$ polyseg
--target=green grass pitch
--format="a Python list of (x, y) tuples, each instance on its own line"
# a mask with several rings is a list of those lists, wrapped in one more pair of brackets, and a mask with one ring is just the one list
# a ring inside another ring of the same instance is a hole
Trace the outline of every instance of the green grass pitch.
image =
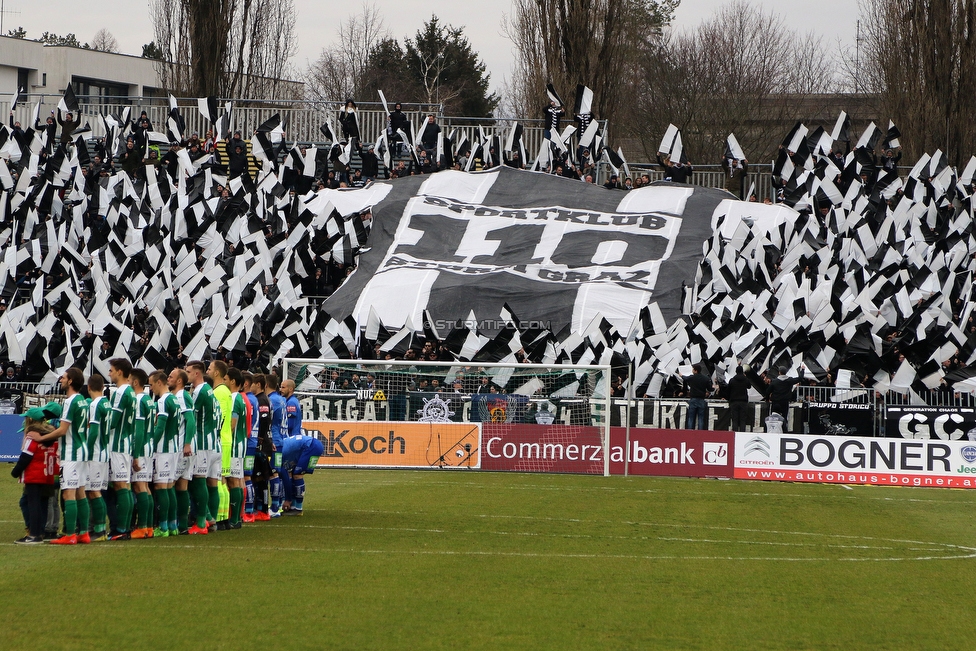
[(210, 535), (62, 548), (12, 545), (24, 532), (17, 503), (21, 487), (4, 472), (0, 481), (0, 649), (686, 649), (976, 649), (976, 493), (935, 489), (854, 487), (705, 480), (457, 472), (319, 471), (309, 478), (305, 516), (248, 525), (242, 530)]

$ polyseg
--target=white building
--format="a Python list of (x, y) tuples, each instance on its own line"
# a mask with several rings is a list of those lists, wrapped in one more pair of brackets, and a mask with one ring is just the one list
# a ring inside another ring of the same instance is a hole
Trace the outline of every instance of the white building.
[(78, 96), (89, 95), (94, 102), (96, 97), (110, 98), (150, 96), (159, 94), (160, 81), (152, 60), (137, 56), (104, 52), (75, 47), (46, 45), (36, 41), (0, 36), (0, 96), (12, 96), (17, 89), (22, 88), (31, 96), (42, 95), (61, 96), (70, 82)]

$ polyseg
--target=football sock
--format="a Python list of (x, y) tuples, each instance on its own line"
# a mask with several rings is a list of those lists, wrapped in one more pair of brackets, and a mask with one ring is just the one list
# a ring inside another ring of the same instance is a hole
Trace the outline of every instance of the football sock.
[(221, 483), (216, 486), (207, 486), (208, 494), (208, 502), (207, 507), (209, 514), (209, 519), (214, 521), (218, 520), (219, 509), (221, 500), (220, 489)]
[(138, 493), (137, 498), (137, 520), (138, 528), (152, 528), (152, 517), (154, 509), (154, 502), (151, 493), (147, 492)]
[(184, 530), (188, 528), (188, 520), (190, 501), (190, 494), (189, 490), (185, 490), (175, 491), (176, 513), (176, 518), (178, 530)]
[(119, 532), (128, 532), (131, 528), (134, 503), (133, 502), (132, 493), (130, 489), (116, 489), (117, 507), (117, 528)]
[(241, 521), (240, 513), (240, 509), (243, 498), (243, 489), (239, 488), (231, 488), (229, 491), (229, 519), (231, 523), (236, 524)]
[(229, 512), (230, 504), (230, 493), (226, 483), (222, 482), (218, 486), (219, 495), (218, 510), (218, 514), (217, 521), (230, 520)]
[[(178, 509), (177, 498), (175, 488), (172, 487), (165, 490), (168, 493), (169, 505), (168, 513), (166, 515), (170, 525), (170, 530), (177, 530), (178, 518)], [(186, 519), (184, 516), (184, 524)]]
[(282, 482), (280, 477), (274, 477), (269, 482), (271, 510), (276, 511), (280, 510), (282, 502), (283, 490)]
[(169, 496), (168, 489), (162, 488), (156, 490), (156, 502), (158, 502), (159, 508), (158, 524), (160, 529), (167, 532), (169, 528), (168, 516), (169, 510)]
[(82, 499), (80, 500), (76, 500), (77, 516), (77, 527), (79, 535), (88, 533), (89, 529), (89, 525), (90, 511), (89, 504), (87, 499)]
[(245, 485), (245, 497), (244, 504), (245, 512), (249, 514), (254, 512), (255, 508), (255, 489), (254, 485), (250, 479), (247, 479)]
[(200, 528), (206, 528), (207, 524), (208, 502), (208, 487), (206, 484), (206, 479), (202, 477), (194, 477), (191, 481), (191, 490), (194, 494), (194, 498), (196, 526)]
[(106, 506), (104, 498), (100, 496), (90, 500), (90, 511), (94, 533), (103, 533), (105, 530), (106, 510)]
[(76, 500), (69, 500), (65, 499), (64, 504), (63, 531), (65, 535), (72, 535), (76, 533), (77, 517), (77, 507)]
[(294, 493), (293, 508), (300, 510), (303, 508), (303, 502), (305, 491), (305, 481), (303, 477), (299, 477), (293, 480), (293, 489)]
[(287, 472), (279, 476), (279, 480), (281, 483), (281, 496), (282, 502), (287, 501), (291, 503), (294, 501), (293, 485), (293, 481), (290, 475)]

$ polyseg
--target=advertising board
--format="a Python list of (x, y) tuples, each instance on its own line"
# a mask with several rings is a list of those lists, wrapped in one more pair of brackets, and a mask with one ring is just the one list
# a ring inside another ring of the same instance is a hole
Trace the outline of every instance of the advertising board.
[(886, 436), (895, 438), (922, 439), (959, 440), (967, 437), (968, 432), (976, 428), (976, 408), (956, 406), (905, 406), (886, 406)]
[(976, 444), (966, 441), (919, 440), (780, 434), (737, 433), (735, 437), (734, 476), (739, 479), (802, 482), (940, 487), (947, 488), (976, 488)]
[[(687, 430), (670, 430), (631, 428), (627, 474), (634, 475), (693, 477), (733, 477), (732, 455), (734, 444), (734, 434), (729, 431)], [(624, 475), (624, 449), (626, 445), (626, 428), (611, 428), (610, 471), (612, 475)]]
[(387, 468), (479, 468), (481, 458), (480, 423), (426, 423), (339, 421), (307, 421), (302, 424), (304, 433), (315, 436), (323, 442), (324, 450), (316, 467), (345, 466)]
[(489, 470), (554, 473), (603, 474), (604, 467), (601, 429), (597, 427), (583, 426), (486, 423), (482, 425), (483, 447), (481, 458), (481, 469)]

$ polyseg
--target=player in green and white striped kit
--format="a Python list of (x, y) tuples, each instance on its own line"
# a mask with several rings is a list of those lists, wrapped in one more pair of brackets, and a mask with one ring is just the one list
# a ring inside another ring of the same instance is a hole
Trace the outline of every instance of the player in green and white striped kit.
[(228, 387), (232, 393), (231, 428), (230, 475), (228, 479), (228, 488), (230, 492), (230, 505), (229, 516), (230, 526), (235, 529), (241, 528), (242, 524), (241, 509), (244, 499), (244, 459), (246, 454), (248, 430), (247, 411), (244, 394), (240, 392), (243, 387), (243, 374), (238, 368), (229, 368), (227, 375), (227, 381)]
[(92, 542), (108, 541), (105, 527), (107, 508), (102, 492), (108, 489), (109, 475), (110, 435), (111, 412), (109, 399), (104, 396), (104, 378), (96, 372), (90, 376), (88, 381), (89, 403), (89, 420), (88, 431), (89, 453), (89, 481), (86, 488), (90, 507), (93, 532)]
[(130, 488), (130, 480), (132, 468), (132, 442), (135, 430), (136, 396), (128, 381), (132, 370), (130, 362), (122, 357), (110, 360), (109, 378), (116, 386), (111, 398), (112, 417), (110, 443), (110, 479), (116, 494), (116, 531), (109, 539), (114, 540), (127, 540), (131, 538), (129, 531), (131, 524), (134, 504)]
[(193, 401), (197, 427), (196, 438), (196, 452), (192, 484), (202, 486), (203, 490), (190, 488), (196, 499), (197, 517), (196, 531), (193, 526), (189, 529), (190, 533), (199, 533), (201, 516), (206, 520), (203, 527), (205, 531), (215, 522), (219, 505), (218, 485), (221, 477), (220, 410), (209, 384), (204, 379), (205, 365), (199, 361), (190, 361), (185, 368), (193, 388)]
[(136, 525), (131, 534), (132, 539), (153, 538), (153, 516), (155, 509), (149, 486), (153, 476), (153, 461), (154, 457), (153, 432), (155, 417), (155, 402), (145, 390), (148, 380), (146, 372), (141, 369), (133, 369), (130, 376), (130, 384), (136, 396), (136, 411), (133, 441), (133, 488), (136, 498)]
[[(177, 400), (179, 411), (179, 432), (176, 446), (177, 456), (175, 479), (176, 519), (176, 531), (181, 535), (188, 534), (188, 515), (190, 503), (190, 489), (195, 462), (195, 452), (196, 422), (192, 396), (186, 388), (189, 382), (187, 373), (180, 369), (172, 369), (168, 379), (168, 387)], [(206, 502), (206, 484), (204, 479), (203, 488)], [(204, 516), (203, 525), (206, 530), (206, 521)]]
[(62, 408), (62, 419), (57, 429), (43, 436), (33, 431), (27, 435), (37, 442), (44, 443), (61, 438), (60, 447), (60, 456), (62, 473), (61, 486), (64, 501), (63, 536), (51, 541), (52, 544), (66, 545), (89, 544), (89, 508), (85, 491), (89, 453), (88, 440), (88, 403), (79, 392), (84, 385), (84, 377), (78, 368), (69, 368), (60, 379), (60, 384), (67, 394), (67, 398)]
[(180, 407), (175, 395), (169, 391), (169, 386), (166, 374), (158, 370), (149, 375), (150, 390), (157, 399), (156, 408), (156, 419), (153, 432), (154, 450), (154, 488), (159, 508), (159, 521), (153, 537), (165, 537), (178, 534), (176, 494), (174, 488), (177, 457), (177, 450), (182, 457), (182, 449), (180, 433), (181, 418)]

